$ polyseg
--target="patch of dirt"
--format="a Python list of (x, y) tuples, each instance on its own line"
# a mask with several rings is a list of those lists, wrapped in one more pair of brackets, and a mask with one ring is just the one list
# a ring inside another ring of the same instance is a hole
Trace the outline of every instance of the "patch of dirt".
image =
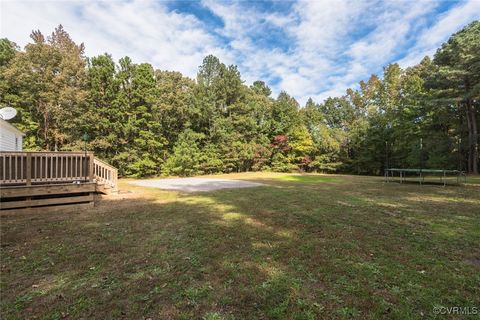
[(241, 180), (210, 178), (181, 178), (163, 179), (141, 180), (130, 181), (129, 183), (135, 185), (143, 187), (148, 187), (185, 192), (196, 192), (211, 191), (225, 189), (245, 188), (263, 186), (261, 183), (245, 181)]
[(470, 257), (472, 258), (468, 258), (467, 261), (472, 264), (478, 266), (480, 266), (480, 257)]

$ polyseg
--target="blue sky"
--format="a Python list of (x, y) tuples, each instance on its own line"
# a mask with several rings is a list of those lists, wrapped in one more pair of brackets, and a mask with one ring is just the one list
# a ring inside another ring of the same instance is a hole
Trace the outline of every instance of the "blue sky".
[(203, 58), (209, 54), (214, 54), (227, 64), (237, 64), (247, 85), (258, 79), (268, 82), (275, 95), (284, 90), (303, 103), (310, 97), (319, 102), (329, 96), (342, 95), (348, 87), (355, 87), (360, 80), (365, 80), (372, 74), (381, 74), (383, 66), (396, 61), (404, 68), (416, 64), (426, 55), (431, 55), (453, 33), (472, 21), (480, 19), (480, 0), (444, 1), (419, 0), (391, 1), (363, 0), (285, 1), (219, 1), (215, 0), (189, 1), (4, 1), (0, 3), (1, 35), (23, 46), (29, 41), (30, 30), (39, 29), (47, 35), (59, 24), (63, 25), (77, 43), (85, 42), (88, 57), (108, 52), (116, 59), (129, 55), (135, 62), (148, 62), (158, 69), (180, 71), (187, 76), (194, 78)]

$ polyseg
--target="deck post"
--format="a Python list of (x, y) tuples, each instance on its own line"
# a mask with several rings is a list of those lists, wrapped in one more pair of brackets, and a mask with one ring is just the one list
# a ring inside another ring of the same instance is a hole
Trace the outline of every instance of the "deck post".
[[(93, 182), (95, 178), (94, 171), (94, 153), (92, 152), (88, 152), (88, 160), (89, 165), (88, 169), (89, 175), (89, 182)], [(93, 201), (89, 202), (92, 207), (95, 205), (95, 194), (94, 192), (90, 192), (89, 195), (93, 198), (91, 198), (92, 200)]]
[[(29, 186), (31, 185), (32, 171), (32, 153), (28, 152), (26, 156), (26, 185)], [(26, 197), (25, 200), (25, 202), (27, 210), (30, 208), (31, 197)]]
[(27, 152), (26, 159), (26, 185), (29, 186), (31, 185), (32, 171), (32, 154), (29, 152)]
[(93, 152), (88, 152), (88, 170), (89, 182), (93, 182), (94, 178), (94, 156)]

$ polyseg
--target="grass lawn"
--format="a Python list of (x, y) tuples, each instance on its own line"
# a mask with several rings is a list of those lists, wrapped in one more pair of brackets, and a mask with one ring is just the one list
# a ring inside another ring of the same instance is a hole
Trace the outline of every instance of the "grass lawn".
[(434, 307), (480, 307), (480, 186), (476, 177), (465, 187), (420, 186), (415, 184), (383, 183), (383, 178), (371, 177), (272, 174), (268, 173), (248, 173), (217, 176), (250, 180), (265, 183), (263, 187), (190, 194), (131, 186), (121, 180), (121, 193), (104, 199), (91, 211), (16, 215), (11, 213), (1, 216), (1, 319), (41, 318), (46, 319), (148, 319), (381, 319), (455, 318), (459, 315), (434, 315)]

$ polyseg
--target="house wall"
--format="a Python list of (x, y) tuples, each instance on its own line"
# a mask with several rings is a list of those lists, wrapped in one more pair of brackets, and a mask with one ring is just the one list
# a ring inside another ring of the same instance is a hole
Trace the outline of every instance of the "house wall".
[(23, 139), (22, 135), (13, 130), (6, 126), (1, 125), (0, 128), (0, 151), (22, 151)]

